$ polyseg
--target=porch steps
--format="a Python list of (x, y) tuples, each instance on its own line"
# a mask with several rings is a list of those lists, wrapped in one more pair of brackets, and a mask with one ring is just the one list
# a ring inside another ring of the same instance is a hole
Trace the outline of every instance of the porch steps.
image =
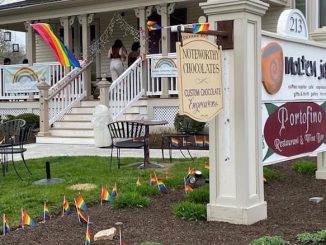
[[(70, 112), (65, 115), (61, 120), (54, 123), (49, 131), (52, 136), (42, 137), (37, 137), (36, 141), (37, 143), (60, 144), (88, 144), (92, 145), (95, 143), (94, 136), (94, 132), (91, 121), (93, 117), (95, 106), (99, 105), (99, 100), (90, 100), (88, 101), (81, 101), (80, 105), (72, 108)], [(148, 118), (147, 109), (147, 99), (141, 99), (125, 111), (123, 116), (120, 117), (116, 120), (127, 120), (146, 119)]]

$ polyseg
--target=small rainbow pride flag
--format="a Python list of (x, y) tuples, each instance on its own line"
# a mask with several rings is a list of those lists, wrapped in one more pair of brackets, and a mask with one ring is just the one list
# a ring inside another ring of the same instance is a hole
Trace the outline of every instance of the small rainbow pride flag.
[(86, 234), (85, 241), (85, 245), (91, 245), (91, 242), (92, 236), (90, 227), (89, 216), (87, 222)]
[(105, 201), (109, 201), (109, 193), (106, 186), (104, 185), (102, 185), (101, 198), (101, 204), (102, 206), (102, 202)]
[(178, 147), (179, 145), (179, 140), (177, 138), (173, 137), (171, 137), (171, 146)]
[(30, 217), (27, 212), (22, 209), (21, 208), (22, 216), (22, 220), (21, 218), (22, 223), (22, 227), (24, 230), (24, 226), (27, 225), (32, 227), (36, 226), (36, 222), (32, 219)]
[(47, 204), (45, 201), (43, 209), (43, 219), (45, 220), (43, 220), (45, 223), (46, 219), (50, 219), (49, 209)]
[(171, 179), (172, 178), (172, 174), (168, 172), (165, 172), (165, 179)]
[(115, 183), (112, 189), (112, 191), (109, 197), (109, 201), (112, 202), (115, 197), (116, 197), (118, 193), (117, 192), (117, 187), (116, 183)]
[(167, 189), (162, 179), (157, 178), (157, 182), (158, 190), (162, 192), (166, 192), (167, 190)]
[(204, 145), (204, 139), (200, 137), (196, 137), (195, 144), (197, 147), (203, 147)]
[(161, 29), (161, 27), (159, 24), (158, 25), (156, 21), (149, 21), (151, 20), (147, 21), (147, 27), (149, 31), (161, 30), (159, 29)]
[(193, 189), (185, 177), (184, 179), (184, 183), (185, 193), (188, 194), (188, 193), (193, 191)]
[(76, 203), (78, 208), (84, 211), (88, 210), (87, 209), (87, 206), (81, 194), (80, 192), (76, 199)]
[(209, 147), (209, 140), (206, 136), (204, 139), (204, 147)]
[(69, 203), (65, 196), (64, 195), (63, 206), (63, 214), (61, 215), (69, 215), (71, 214), (71, 210), (69, 204)]
[(141, 186), (142, 184), (142, 180), (141, 182), (140, 178), (139, 176), (136, 182), (136, 186)]
[(204, 168), (207, 169), (209, 169), (209, 162), (205, 162)]
[(36, 24), (31, 24), (32, 28), (39, 34), (47, 45), (51, 48), (55, 55), (57, 59), (61, 64), (63, 66), (80, 67), (80, 63), (79, 62), (74, 56), (54, 33), (50, 25), (46, 23), (34, 23)]
[(9, 222), (8, 218), (6, 214), (3, 214), (3, 234), (4, 236), (10, 232)]
[(88, 217), (86, 213), (82, 210), (77, 207), (77, 209), (76, 207), (78, 217), (79, 223), (84, 224), (82, 223), (87, 223), (88, 221)]
[(196, 170), (194, 169), (196, 168), (193, 168), (189, 167), (188, 170), (188, 175), (194, 175)]
[(208, 31), (209, 27), (209, 23), (195, 23), (197, 24), (193, 24), (192, 28), (192, 32), (194, 33), (198, 33), (204, 31)]
[(156, 184), (156, 179), (154, 175), (150, 175), (150, 179), (149, 184), (151, 186), (155, 186)]

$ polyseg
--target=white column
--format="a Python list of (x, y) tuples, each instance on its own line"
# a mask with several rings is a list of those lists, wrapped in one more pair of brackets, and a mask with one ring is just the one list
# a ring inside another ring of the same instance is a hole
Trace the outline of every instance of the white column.
[(306, 18), (308, 27), (308, 31), (309, 33), (313, 32), (319, 28), (319, 5), (319, 0), (308, 0), (310, 1), (306, 1)]
[(268, 4), (258, 0), (208, 0), (207, 3), (200, 4), (210, 23), (210, 29), (216, 29), (217, 21), (228, 20), (233, 20), (234, 50), (224, 51), (224, 62), (223, 67), (224, 71), (223, 80), (225, 96), (224, 103), (224, 111), (210, 122), (210, 202), (208, 206), (208, 221), (223, 221), (238, 224), (251, 224), (267, 218), (267, 205), (264, 198), (261, 133), (261, 56), (261, 17), (268, 8)]
[[(157, 12), (161, 17), (161, 26), (165, 27), (170, 25), (170, 16), (174, 11), (175, 4), (173, 3), (171, 4), (164, 4), (158, 5), (156, 6)], [(161, 48), (163, 56), (167, 56), (170, 50), (170, 29), (166, 28), (162, 28), (161, 31)], [(168, 78), (161, 78), (162, 80), (162, 93), (161, 98), (164, 98), (169, 97), (168, 91), (169, 87), (168, 81), (169, 82)]]
[[(73, 24), (74, 20), (75, 17), (67, 17), (69, 16), (60, 18), (60, 21), (61, 25), (64, 29), (64, 44), (71, 52), (72, 48), (72, 36), (71, 25)], [(70, 70), (70, 68), (69, 67), (65, 67), (65, 74), (67, 74)]]
[[(30, 24), (26, 23), (25, 28), (27, 30), (26, 43), (26, 56), (28, 60), (29, 64), (30, 65), (34, 65), (32, 64), (36, 62), (36, 46), (35, 33), (33, 30), (33, 29)], [(34, 23), (31, 21), (29, 21), (29, 23)]]
[(148, 52), (148, 40), (145, 38), (148, 37), (147, 18), (151, 15), (153, 6), (148, 6), (150, 7), (144, 7), (136, 8), (135, 10), (135, 14), (136, 16), (139, 20), (140, 40), (140, 54), (143, 59), (142, 74), (142, 78), (143, 88), (145, 92), (146, 93), (148, 89), (147, 72), (147, 68), (148, 70), (146, 59), (146, 55)]
[[(83, 60), (88, 59), (89, 57), (89, 49), (88, 49), (90, 45), (90, 24), (93, 20), (93, 15), (80, 15), (82, 16), (78, 16), (79, 20), (79, 22), (82, 26), (82, 50)], [(89, 68), (84, 71), (84, 87), (86, 90), (86, 96), (87, 98), (91, 98), (91, 66), (89, 66)]]

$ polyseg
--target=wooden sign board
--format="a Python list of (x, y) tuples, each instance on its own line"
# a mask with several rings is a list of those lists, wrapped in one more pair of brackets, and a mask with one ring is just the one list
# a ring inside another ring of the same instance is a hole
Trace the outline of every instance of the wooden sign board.
[(198, 121), (207, 122), (216, 116), (220, 112), (223, 107), (222, 69), (222, 48), (211, 42), (206, 39), (197, 37), (186, 39), (181, 47), (181, 43), (177, 43), (177, 56), (179, 101), (180, 105), (179, 110), (179, 114), (184, 114)]

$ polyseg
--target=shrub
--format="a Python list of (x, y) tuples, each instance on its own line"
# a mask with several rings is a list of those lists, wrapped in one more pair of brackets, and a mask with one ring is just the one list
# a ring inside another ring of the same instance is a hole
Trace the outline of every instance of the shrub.
[(114, 208), (121, 208), (140, 207), (148, 207), (150, 203), (149, 199), (146, 197), (141, 196), (139, 193), (135, 192), (126, 192), (118, 195), (113, 201), (111, 205)]
[(173, 208), (173, 214), (177, 217), (184, 219), (193, 220), (206, 220), (207, 216), (207, 209), (206, 205), (202, 204), (199, 204), (188, 202), (189, 201), (185, 201), (174, 205)]
[(302, 233), (297, 235), (296, 240), (301, 243), (304, 244), (320, 244), (326, 241), (326, 230), (322, 230), (314, 233), (307, 233), (309, 232)]
[(32, 126), (37, 129), (39, 128), (39, 123), (40, 119), (39, 116), (32, 113), (23, 113), (25, 114), (21, 114), (15, 117), (15, 119), (22, 119), (26, 121), (26, 126)]
[(264, 177), (268, 180), (275, 179), (279, 178), (280, 176), (279, 172), (278, 172), (267, 167), (264, 167), (263, 169), (263, 173)]
[(141, 245), (162, 245), (160, 243), (152, 242), (143, 242), (145, 243), (141, 243)]
[(207, 184), (204, 185), (198, 188), (194, 189), (194, 191), (189, 193), (187, 197), (187, 200), (191, 202), (197, 203), (201, 203), (204, 204), (209, 202), (209, 185)]
[(254, 240), (249, 244), (252, 245), (283, 245), (288, 244), (290, 243), (282, 238), (283, 237), (277, 236), (265, 236)]
[(206, 123), (204, 122), (199, 122), (185, 115), (181, 115), (177, 114), (174, 121), (174, 125), (175, 129), (179, 132), (192, 133), (198, 133), (203, 131)]
[(160, 194), (160, 192), (159, 192), (157, 187), (153, 187), (146, 184), (144, 184), (140, 186), (135, 186), (132, 188), (132, 192), (137, 192), (142, 196), (155, 196)]
[(304, 174), (314, 175), (317, 168), (316, 163), (308, 160), (297, 161), (293, 166), (293, 169), (298, 172)]

